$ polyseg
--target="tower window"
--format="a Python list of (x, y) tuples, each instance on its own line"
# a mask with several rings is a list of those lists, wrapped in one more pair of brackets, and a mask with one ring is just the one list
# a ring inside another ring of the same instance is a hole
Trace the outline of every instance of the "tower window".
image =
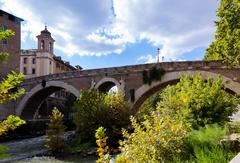
[(44, 40), (41, 40), (40, 46), (40, 50), (41, 48), (43, 51), (44, 47)]
[(23, 72), (26, 76), (27, 72), (27, 68), (25, 67), (23, 67)]
[(24, 58), (23, 61), (24, 64), (27, 64), (27, 58)]
[(32, 69), (32, 74), (35, 74), (35, 68)]
[(49, 50), (51, 53), (52, 49), (52, 43), (50, 41), (49, 46)]
[(32, 58), (32, 64), (35, 64), (36, 63), (36, 59), (34, 58)]
[(52, 63), (50, 60), (49, 62), (50, 66)]

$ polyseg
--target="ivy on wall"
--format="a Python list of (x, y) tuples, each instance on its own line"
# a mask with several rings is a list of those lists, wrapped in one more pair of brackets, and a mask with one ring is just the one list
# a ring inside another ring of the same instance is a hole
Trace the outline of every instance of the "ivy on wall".
[(161, 68), (157, 69), (158, 68), (155, 67), (151, 68), (151, 69), (147, 71), (148, 70), (144, 70), (142, 73), (143, 81), (144, 84), (148, 84), (151, 85), (152, 81), (157, 81), (161, 80), (162, 76), (165, 74), (165, 70)]

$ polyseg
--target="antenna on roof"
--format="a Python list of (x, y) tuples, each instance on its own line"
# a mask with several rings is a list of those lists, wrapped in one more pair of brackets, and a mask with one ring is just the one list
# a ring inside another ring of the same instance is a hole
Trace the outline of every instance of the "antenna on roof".
[(157, 63), (159, 63), (159, 58), (160, 50), (161, 49), (157, 48)]

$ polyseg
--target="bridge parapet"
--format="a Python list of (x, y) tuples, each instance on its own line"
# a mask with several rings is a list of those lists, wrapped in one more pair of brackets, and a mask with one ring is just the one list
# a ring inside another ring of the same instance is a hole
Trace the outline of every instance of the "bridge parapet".
[(101, 68), (97, 69), (93, 69), (77, 71), (63, 72), (64, 73), (52, 74), (33, 78), (25, 79), (23, 85), (37, 83), (35, 82), (40, 82), (43, 80), (49, 81), (54, 80), (59, 80), (71, 78), (82, 77), (100, 76), (104, 76), (122, 74), (129, 74), (138, 73), (141, 71), (150, 69), (153, 67), (162, 68), (166, 71), (168, 72), (175, 71), (190, 70), (194, 70), (219, 69), (224, 68), (225, 70), (228, 66), (222, 63), (224, 62), (220, 61), (180, 61), (178, 62), (169, 62), (153, 63), (147, 64), (131, 65), (119, 67)]

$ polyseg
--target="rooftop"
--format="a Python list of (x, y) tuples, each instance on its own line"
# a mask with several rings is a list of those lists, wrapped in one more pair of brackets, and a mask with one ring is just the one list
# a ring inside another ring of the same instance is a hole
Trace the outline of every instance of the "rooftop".
[(0, 16), (1, 16), (5, 15), (3, 14), (8, 15), (8, 19), (12, 21), (15, 21), (19, 23), (22, 21), (25, 21), (23, 19), (11, 14), (0, 9)]

